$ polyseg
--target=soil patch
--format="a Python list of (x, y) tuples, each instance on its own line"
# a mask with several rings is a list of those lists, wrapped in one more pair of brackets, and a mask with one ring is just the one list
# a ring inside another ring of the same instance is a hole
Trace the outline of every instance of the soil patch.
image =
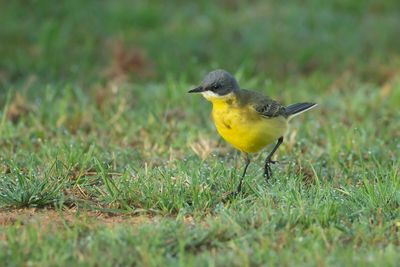
[(37, 225), (43, 228), (61, 227), (67, 225), (81, 224), (96, 225), (105, 225), (108, 227), (112, 227), (119, 224), (140, 225), (146, 223), (154, 223), (158, 221), (157, 217), (146, 215), (109, 215), (105, 213), (99, 212), (86, 211), (82, 212), (75, 209), (68, 209), (60, 211), (49, 209), (20, 209), (16, 210), (10, 210), (0, 211), (0, 227), (4, 227), (17, 224), (21, 225)]

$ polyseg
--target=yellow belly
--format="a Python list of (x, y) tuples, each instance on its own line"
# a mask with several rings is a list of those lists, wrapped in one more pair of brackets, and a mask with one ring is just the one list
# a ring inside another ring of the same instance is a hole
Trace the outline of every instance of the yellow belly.
[(283, 117), (266, 118), (262, 116), (253, 109), (249, 107), (244, 107), (238, 108), (230, 106), (224, 102), (213, 103), (213, 107), (212, 116), (218, 132), (226, 141), (242, 152), (251, 153), (257, 152), (268, 145), (275, 142), (279, 137), (284, 135), (287, 127), (287, 120)]

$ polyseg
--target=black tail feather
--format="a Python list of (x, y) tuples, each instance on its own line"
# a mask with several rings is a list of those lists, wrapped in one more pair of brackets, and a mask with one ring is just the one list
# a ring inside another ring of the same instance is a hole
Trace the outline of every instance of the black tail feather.
[(289, 117), (297, 115), (310, 109), (317, 105), (316, 103), (295, 103), (297, 104), (293, 104), (286, 107), (286, 115)]

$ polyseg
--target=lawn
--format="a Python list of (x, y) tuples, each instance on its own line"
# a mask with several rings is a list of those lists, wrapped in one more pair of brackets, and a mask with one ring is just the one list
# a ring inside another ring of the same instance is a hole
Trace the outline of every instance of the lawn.
[[(376, 266), (398, 266), (400, 246), (400, 4), (396, 1), (285, 1), (202, 1), (198, 3), (182, 1), (85, 1), (69, 0), (56, 4), (52, 1), (3, 1), (0, 5), (1, 25), (0, 34), (0, 262), (6, 266)], [(199, 83), (207, 72), (221, 67), (235, 75), (242, 87), (262, 92), (286, 104), (309, 101), (319, 103), (318, 107), (292, 120), (285, 141), (276, 154), (279, 164), (273, 165), (274, 177), (266, 182), (262, 176), (263, 161), (271, 147), (253, 156), (241, 195), (231, 199), (224, 197), (236, 188), (244, 163), (240, 154), (218, 136), (210, 117), (211, 105), (200, 96), (186, 93)]]

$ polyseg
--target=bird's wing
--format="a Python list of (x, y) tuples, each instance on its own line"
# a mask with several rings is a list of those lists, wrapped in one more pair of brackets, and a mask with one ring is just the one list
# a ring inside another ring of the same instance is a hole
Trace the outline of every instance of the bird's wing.
[(246, 90), (241, 90), (244, 95), (244, 99), (246, 99), (246, 104), (251, 106), (258, 113), (263, 116), (268, 117), (287, 116), (286, 115), (285, 107), (278, 102), (258, 92)]

